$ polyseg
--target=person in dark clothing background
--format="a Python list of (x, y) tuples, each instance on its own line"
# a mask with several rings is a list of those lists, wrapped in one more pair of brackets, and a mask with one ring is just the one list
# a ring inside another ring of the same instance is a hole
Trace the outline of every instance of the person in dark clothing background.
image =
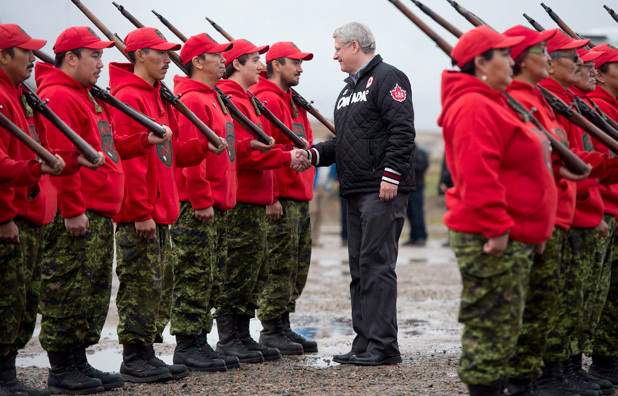
[(416, 187), (416, 191), (411, 192), (408, 199), (406, 214), (410, 224), (410, 229), (409, 240), (404, 243), (404, 245), (411, 246), (425, 246), (427, 238), (427, 234), (425, 221), (424, 204), (424, 198), (425, 178), (429, 165), (429, 153), (417, 145), (413, 155), (414, 161), (414, 167)]

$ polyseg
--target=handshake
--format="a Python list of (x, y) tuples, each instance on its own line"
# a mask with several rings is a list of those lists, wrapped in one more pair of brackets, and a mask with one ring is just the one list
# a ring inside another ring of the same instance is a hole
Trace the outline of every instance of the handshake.
[(297, 172), (303, 172), (308, 169), (312, 166), (310, 160), (309, 162), (307, 151), (304, 149), (295, 149), (291, 151), (292, 158), (289, 166)]

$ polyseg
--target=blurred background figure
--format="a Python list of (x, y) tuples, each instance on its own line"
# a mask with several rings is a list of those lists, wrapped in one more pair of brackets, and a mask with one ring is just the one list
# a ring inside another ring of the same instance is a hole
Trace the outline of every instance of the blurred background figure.
[(425, 222), (424, 203), (425, 178), (429, 165), (429, 155), (427, 151), (421, 148), (417, 145), (414, 154), (414, 165), (415, 173), (416, 191), (410, 193), (408, 200), (406, 214), (410, 225), (409, 240), (403, 244), (407, 246), (425, 246), (427, 238), (426, 226)]

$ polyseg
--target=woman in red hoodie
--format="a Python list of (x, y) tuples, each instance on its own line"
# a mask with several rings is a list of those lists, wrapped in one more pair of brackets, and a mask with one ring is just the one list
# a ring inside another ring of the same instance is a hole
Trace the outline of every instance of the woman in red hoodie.
[(448, 190), (445, 223), (451, 230), (451, 243), (459, 264), (463, 284), (459, 320), (465, 325), (462, 336), (462, 355), (458, 369), (460, 377), (468, 386), (471, 395), (499, 395), (503, 392), (509, 359), (514, 351), (520, 330), (527, 284), (533, 255), (550, 236), (555, 220), (556, 191), (546, 138), (539, 131), (522, 122), (508, 106), (503, 92), (511, 82), (513, 62), (508, 47), (521, 43), (525, 37), (506, 37), (482, 25), (463, 35), (451, 54), (462, 72), (444, 71), (442, 83), (442, 97), (443, 111), (438, 121), (443, 128), (446, 158), (455, 186)]

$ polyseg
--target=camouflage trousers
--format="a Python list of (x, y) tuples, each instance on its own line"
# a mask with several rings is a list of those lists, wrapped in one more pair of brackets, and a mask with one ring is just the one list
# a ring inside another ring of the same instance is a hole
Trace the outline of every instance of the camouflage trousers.
[(607, 297), (593, 338), (592, 345), (592, 354), (605, 357), (618, 357), (618, 264), (618, 238), (614, 238), (614, 248), (611, 260), (611, 264)]
[(558, 312), (560, 292), (560, 273), (564, 243), (567, 231), (558, 227), (554, 227), (552, 236), (546, 243), (545, 249), (542, 255), (535, 254), (530, 272), (528, 292), (526, 294), (525, 306), (521, 331), (518, 339), (515, 353), (509, 361), (509, 374), (512, 378), (523, 379), (532, 379), (540, 376), (543, 363), (543, 353), (547, 344), (547, 337)]
[(171, 335), (200, 335), (204, 330), (212, 327), (212, 318), (210, 301), (213, 281), (213, 267), (216, 256), (215, 251), (215, 240), (217, 236), (216, 223), (210, 224), (199, 221), (195, 216), (195, 212), (190, 202), (180, 202), (180, 214), (176, 222), (170, 230), (176, 258), (174, 272), (175, 277), (171, 318)]
[(227, 263), (224, 275), (224, 282), (222, 291), (218, 298), (216, 316), (233, 315), (243, 315), (251, 318), (255, 316), (256, 302), (263, 285), (267, 271), (266, 251), (266, 224), (267, 218), (265, 210), (265, 206), (249, 203), (238, 202), (234, 208), (229, 211), (228, 218), (228, 252)]
[(583, 353), (589, 356), (592, 354), (592, 340), (596, 331), (607, 297), (610, 281), (612, 257), (614, 248), (615, 230), (616, 221), (614, 216), (605, 214), (603, 219), (608, 225), (609, 230), (607, 238), (597, 238), (597, 248), (594, 262), (588, 278), (584, 280), (584, 290), (583, 288), (584, 299), (582, 312), (583, 316), (575, 332), (579, 335), (578, 343), (574, 345), (572, 355)]
[(119, 223), (116, 229), (117, 262), (116, 273), (119, 279), (119, 286), (116, 299), (116, 304), (118, 309), (119, 321), (117, 330), (120, 344), (134, 344), (151, 345), (155, 342), (162, 342), (164, 329), (170, 319), (174, 281), (174, 255), (168, 225), (156, 224), (156, 230), (155, 239), (145, 239), (137, 234), (134, 223)]
[(268, 274), (258, 301), (258, 319), (263, 320), (272, 320), (286, 312), (294, 312), (296, 303), (302, 292), (307, 280), (311, 258), (311, 223), (309, 209), (309, 202), (280, 197), (279, 201), (283, 208), (283, 216), (277, 222), (267, 218), (267, 242)]
[(465, 325), (462, 334), (462, 354), (458, 368), (459, 375), (464, 383), (486, 385), (508, 375), (508, 362), (515, 351), (521, 327), (526, 295), (535, 246), (531, 244), (510, 240), (502, 257), (494, 257), (483, 253), (483, 246), (487, 239), (484, 235), (463, 233), (450, 230), (450, 235), (452, 248), (458, 261), (463, 287), (458, 320)]
[(31, 338), (35, 327), (41, 284), (41, 267), (45, 230), (46, 226), (41, 227), (34, 224), (22, 217), (17, 217), (13, 220), (19, 229), (20, 244), (0, 243), (0, 358), (15, 353), (24, 347)]
[(583, 310), (584, 296), (583, 292), (584, 281), (589, 275), (594, 263), (597, 244), (598, 232), (591, 228), (584, 229), (578, 228), (572, 228), (567, 231), (564, 245), (560, 275), (561, 282), (560, 287), (559, 307), (547, 338), (547, 345), (544, 355), (544, 362), (562, 362), (575, 355), (579, 337), (576, 333), (579, 321), (583, 319)]
[(85, 235), (78, 237), (71, 236), (66, 230), (63, 217), (58, 212), (47, 233), (42, 274), (42, 286), (40, 308), (42, 319), (39, 341), (45, 350), (51, 352), (61, 352), (84, 346), (97, 344), (107, 316), (110, 301), (113, 263), (113, 223), (111, 219), (89, 209), (85, 213), (89, 220), (89, 227)]

